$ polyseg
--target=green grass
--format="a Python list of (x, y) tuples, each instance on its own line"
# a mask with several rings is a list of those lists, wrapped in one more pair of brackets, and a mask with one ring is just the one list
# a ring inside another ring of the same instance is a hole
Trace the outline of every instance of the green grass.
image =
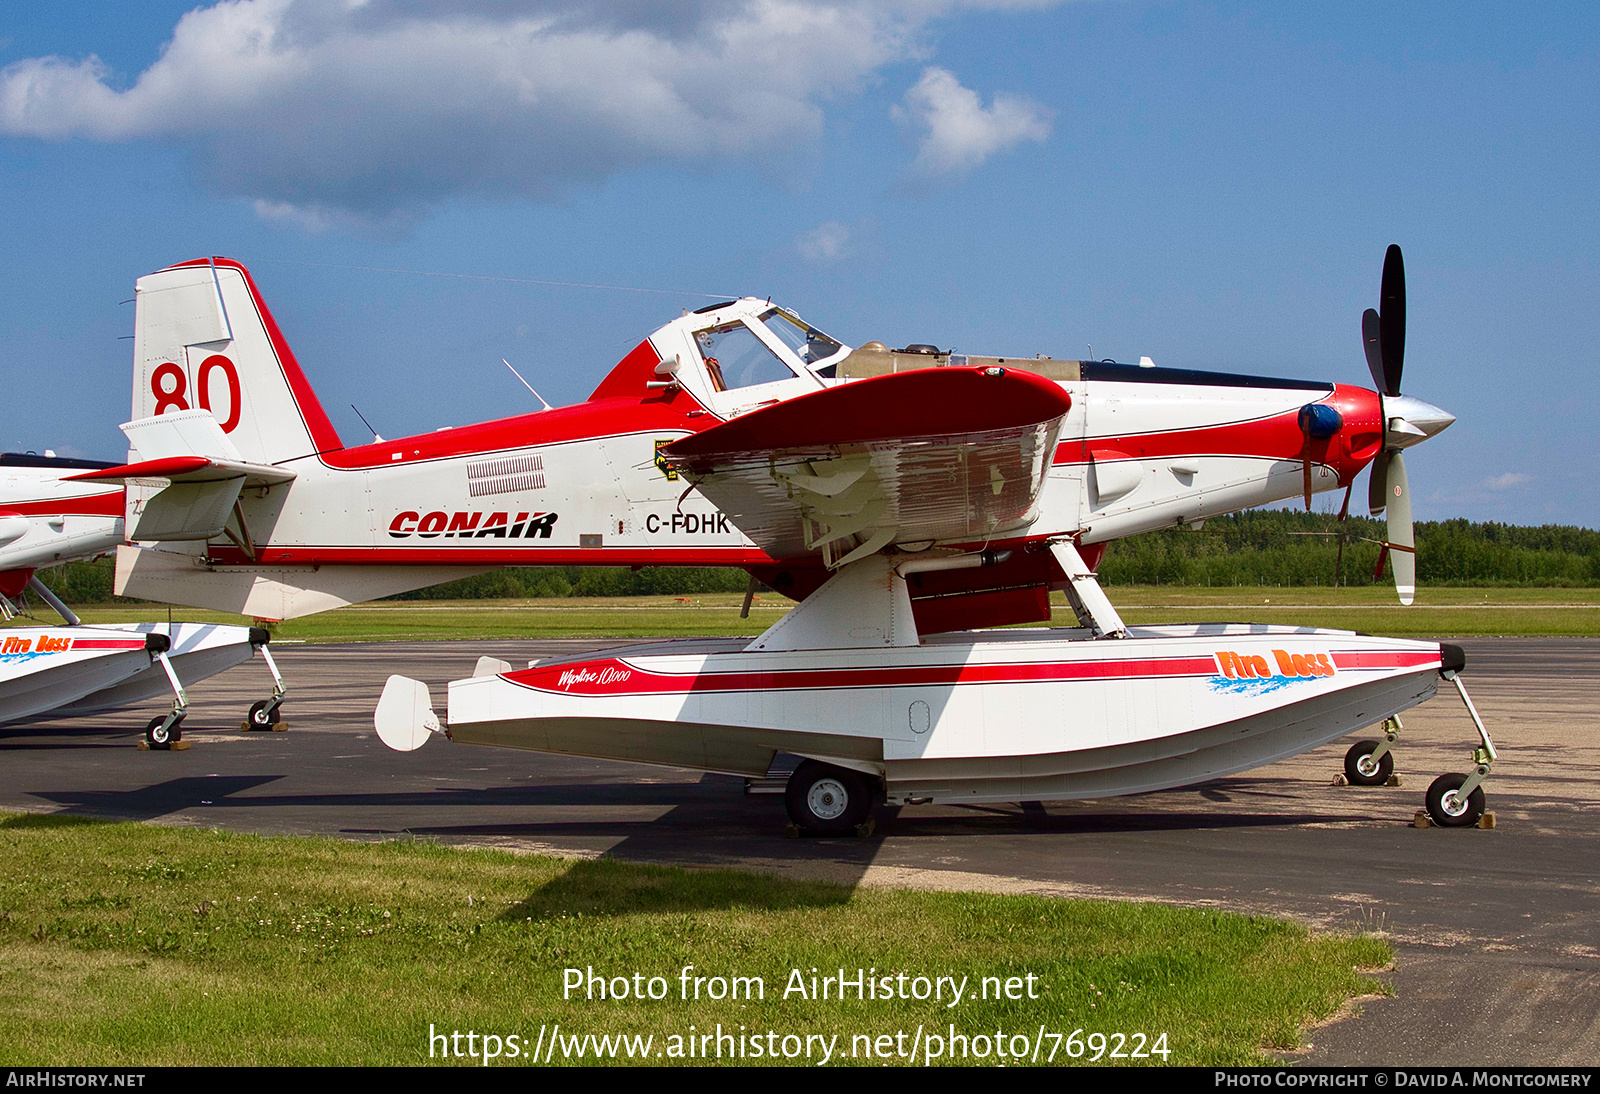
[(1414, 605), (1400, 606), (1391, 587), (1350, 588), (1245, 586), (1216, 587), (1110, 586), (1105, 590), (1129, 623), (1192, 622), (1221, 620), (1344, 628), (1378, 635), (1424, 637), (1489, 635), (1504, 636), (1600, 636), (1600, 588), (1513, 588), (1419, 587)]
[[(447, 639), (563, 638), (633, 638), (759, 634), (791, 606), (789, 601), (770, 596), (755, 606), (749, 619), (738, 619), (742, 595), (710, 594), (691, 598), (657, 597), (579, 598), (480, 601), (379, 602), (328, 611), (271, 626), (276, 640), (325, 642), (413, 641)], [(119, 607), (76, 608), (85, 623), (121, 621), (162, 621), (168, 618), (166, 607)], [(240, 624), (251, 623), (248, 617), (178, 607), (171, 610), (173, 619)]]
[[(1412, 607), (1399, 606), (1392, 589), (1247, 586), (1212, 587), (1108, 586), (1107, 593), (1129, 623), (1167, 623), (1227, 620), (1345, 628), (1380, 635), (1429, 637), (1483, 635), (1600, 635), (1600, 589), (1484, 588), (1457, 587), (1421, 588)], [(273, 626), (277, 639), (313, 642), (455, 639), (555, 638), (638, 638), (716, 635), (757, 635), (790, 607), (790, 601), (770, 593), (757, 600), (749, 620), (738, 619), (742, 594), (673, 596), (408, 602), (384, 601), (331, 611)], [(115, 606), (78, 609), (85, 622), (166, 620), (166, 607)], [(248, 624), (248, 618), (175, 607), (172, 618)], [(1057, 594), (1054, 625), (1073, 626), (1071, 613)]]
[[(692, 871), (459, 850), (418, 842), (354, 843), (328, 839), (273, 838), (35, 814), (0, 820), (0, 1058), (11, 1066), (111, 1066), (215, 1064), (412, 1064), (428, 1062), (428, 1027), (530, 1038), (559, 1021), (564, 1035), (649, 1034), (655, 1054), (690, 1028), (833, 1037), (846, 1063), (857, 1036), (929, 1031), (1016, 1035), (1165, 1034), (1172, 1065), (1264, 1064), (1263, 1049), (1293, 1048), (1303, 1028), (1375, 986), (1356, 970), (1385, 966), (1393, 955), (1380, 939), (1317, 937), (1283, 921), (1153, 905), (843, 887), (724, 871)], [(1034, 976), (1037, 999), (968, 1001), (952, 1009), (929, 1002), (782, 998), (791, 970), (842, 968), (962, 978)], [(660, 975), (671, 989), (665, 1001), (563, 999), (563, 969), (592, 967), (608, 976)], [(704, 976), (761, 976), (765, 1000), (678, 1000), (685, 965)]]

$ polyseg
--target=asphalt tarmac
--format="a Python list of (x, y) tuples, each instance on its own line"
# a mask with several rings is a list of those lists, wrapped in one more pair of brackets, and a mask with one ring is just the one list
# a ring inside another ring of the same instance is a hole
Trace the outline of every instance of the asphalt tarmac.
[(238, 726), (251, 701), (267, 696), (271, 681), (259, 660), (194, 687), (184, 752), (138, 752), (139, 730), (163, 705), (29, 727), (0, 727), (0, 808), (67, 812), (262, 832), (381, 839), (412, 835), (458, 845), (753, 869), (846, 882), (1165, 901), (1292, 917), (1320, 929), (1382, 931), (1397, 947), (1392, 996), (1361, 1001), (1359, 1014), (1315, 1029), (1295, 1062), (1323, 1065), (1593, 1065), (1600, 1060), (1600, 926), (1596, 925), (1600, 837), (1600, 639), (1460, 639), (1468, 654), (1466, 681), (1502, 755), (1486, 787), (1494, 830), (1413, 829), (1427, 783), (1445, 771), (1468, 771), (1475, 732), (1452, 688), (1409, 714), (1397, 758), (1404, 786), (1365, 789), (1333, 786), (1348, 740), (1260, 770), (1189, 789), (1123, 799), (998, 806), (923, 806), (880, 810), (871, 839), (787, 839), (781, 797), (744, 795), (742, 780), (699, 773), (433, 742), (415, 754), (392, 753), (375, 738), (370, 716), (387, 675), (398, 672), (431, 682), (441, 708), (444, 682), (469, 675), (480, 653), (512, 661), (599, 646), (583, 642), (429, 643), (274, 647), (290, 688), (286, 733), (241, 733)]

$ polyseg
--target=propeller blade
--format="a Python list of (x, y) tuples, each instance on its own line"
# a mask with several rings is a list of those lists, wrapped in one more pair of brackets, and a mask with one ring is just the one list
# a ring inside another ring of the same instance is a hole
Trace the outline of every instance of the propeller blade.
[(1312, 486), (1311, 438), (1307, 436), (1305, 440), (1302, 454), (1303, 492), (1306, 511), (1311, 511)]
[(1362, 331), (1365, 355), (1376, 391), (1383, 393), (1387, 385), (1383, 371), (1383, 364), (1381, 338), (1381, 321), (1377, 310), (1368, 308), (1362, 315)]
[(1353, 478), (1348, 484), (1341, 508), (1337, 518), (1339, 523), (1338, 532), (1338, 545), (1334, 586), (1335, 590), (1342, 585), (1342, 562), (1343, 548), (1348, 537), (1348, 533), (1345, 523), (1348, 517), (1349, 507), (1354, 484)]
[(1398, 450), (1389, 454), (1386, 480), (1388, 500), (1387, 515), (1387, 540), (1393, 563), (1398, 596), (1402, 605), (1411, 605), (1414, 599), (1416, 567), (1414, 534), (1411, 502), (1403, 456)]
[(1382, 275), (1380, 313), (1380, 330), (1384, 383), (1382, 394), (1393, 397), (1400, 394), (1406, 331), (1406, 292), (1403, 259), (1399, 245), (1390, 245), (1387, 251)]
[(1383, 449), (1375, 456), (1369, 470), (1369, 512), (1375, 517), (1384, 511), (1387, 505), (1386, 488), (1387, 472), (1390, 450)]

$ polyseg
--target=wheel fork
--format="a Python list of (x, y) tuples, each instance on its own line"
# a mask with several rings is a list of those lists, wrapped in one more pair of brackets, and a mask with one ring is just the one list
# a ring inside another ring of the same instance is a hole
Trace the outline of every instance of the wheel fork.
[(1392, 715), (1383, 722), (1384, 739), (1369, 755), (1363, 758), (1362, 767), (1369, 763), (1373, 772), (1377, 771), (1379, 762), (1383, 756), (1390, 752), (1398, 740), (1403, 726), (1397, 715)]

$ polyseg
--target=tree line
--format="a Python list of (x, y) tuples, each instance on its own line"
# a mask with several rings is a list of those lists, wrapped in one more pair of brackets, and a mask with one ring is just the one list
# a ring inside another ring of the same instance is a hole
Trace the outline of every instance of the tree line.
[[(1334, 584), (1337, 570), (1341, 586), (1374, 585), (1374, 572), (1386, 530), (1384, 521), (1352, 516), (1342, 524), (1330, 515), (1282, 510), (1257, 510), (1208, 520), (1200, 530), (1169, 529), (1111, 543), (1098, 571), (1105, 584), (1237, 585), (1326, 586)], [(1458, 519), (1415, 524), (1417, 573), (1419, 585), (1571, 587), (1600, 585), (1600, 531), (1574, 526), (1521, 526)], [(1392, 570), (1386, 566), (1382, 583), (1392, 582)]]

